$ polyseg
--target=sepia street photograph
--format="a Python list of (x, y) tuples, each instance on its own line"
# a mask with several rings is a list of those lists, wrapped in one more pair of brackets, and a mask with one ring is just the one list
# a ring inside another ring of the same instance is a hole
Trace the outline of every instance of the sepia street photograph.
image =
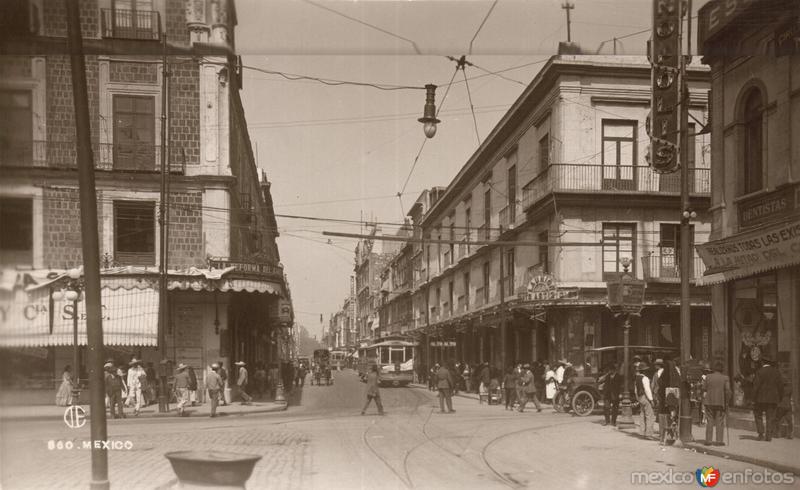
[(369, 490), (728, 488), (800, 489), (800, 255), (800, 0), (0, 0), (0, 489), (178, 490), (182, 489)]

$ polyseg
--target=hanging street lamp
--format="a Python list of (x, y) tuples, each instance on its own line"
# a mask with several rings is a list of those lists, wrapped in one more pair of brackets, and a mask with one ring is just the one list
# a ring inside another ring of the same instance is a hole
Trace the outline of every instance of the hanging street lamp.
[(442, 121), (436, 118), (435, 95), (436, 85), (432, 84), (425, 85), (426, 93), (426, 102), (424, 108), (423, 116), (417, 120), (423, 124), (423, 130), (427, 138), (432, 138), (435, 136), (437, 129), (437, 124)]

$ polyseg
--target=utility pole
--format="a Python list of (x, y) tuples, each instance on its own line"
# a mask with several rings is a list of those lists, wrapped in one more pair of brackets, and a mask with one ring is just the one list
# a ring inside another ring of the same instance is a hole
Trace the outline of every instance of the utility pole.
[(91, 463), (92, 477), (90, 488), (94, 490), (109, 489), (108, 470), (108, 454), (102, 443), (107, 441), (104, 368), (104, 352), (101, 307), (100, 259), (97, 214), (97, 202), (94, 171), (94, 163), (91, 145), (88, 93), (80, 20), (80, 8), (77, 0), (65, 0), (66, 9), (75, 119), (78, 182), (81, 217), (82, 251), (84, 266), (87, 340), (89, 353), (88, 364), (90, 395)]
[[(691, 228), (690, 221), (693, 216), (690, 207), (689, 193), (690, 187), (688, 161), (689, 150), (688, 141), (688, 121), (690, 98), (687, 80), (687, 56), (684, 56), (681, 48), (679, 62), (679, 76), (680, 96), (679, 101), (680, 145), (679, 149), (681, 198), (680, 247), (680, 291), (681, 359), (684, 367), (691, 357), (691, 315), (690, 292), (690, 276), (692, 271)], [(683, 442), (689, 442), (693, 440), (692, 431), (692, 418), (691, 409), (686, 382), (682, 386), (679, 428), (680, 437)], [(691, 39), (691, 0), (688, 0), (688, 12), (681, 11), (679, 15), (679, 45), (683, 48), (683, 15), (687, 17), (687, 28), (685, 34), (687, 39)], [(683, 2), (677, 1), (678, 9), (683, 9)], [(689, 50), (692, 41), (688, 41)]]
[(166, 330), (169, 318), (167, 282), (168, 266), (168, 199), (169, 161), (167, 154), (168, 91), (168, 80), (169, 74), (167, 62), (167, 35), (163, 31), (162, 36), (163, 49), (162, 58), (162, 76), (161, 119), (160, 138), (161, 136), (160, 153), (161, 177), (159, 215), (160, 236), (159, 283), (159, 309), (158, 342), (161, 359), (160, 367), (159, 406), (159, 412), (163, 413), (168, 411), (167, 384), (167, 375)]
[(506, 321), (505, 286), (506, 281), (504, 275), (505, 247), (501, 244), (499, 249), (500, 255), (500, 319), (500, 342), (501, 346), (500, 353), (501, 370), (505, 370), (507, 366), (507, 357), (506, 353), (507, 341), (507, 325)]
[(567, 29), (567, 41), (571, 43), (571, 20), (570, 11), (575, 8), (574, 4), (567, 1), (560, 7), (566, 11)]

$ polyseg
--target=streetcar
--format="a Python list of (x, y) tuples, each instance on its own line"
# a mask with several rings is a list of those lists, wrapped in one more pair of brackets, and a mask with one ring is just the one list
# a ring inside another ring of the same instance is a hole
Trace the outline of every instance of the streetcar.
[(333, 349), (330, 354), (330, 364), (332, 369), (340, 370), (346, 366), (346, 359), (348, 354), (346, 350), (338, 349)]
[(414, 350), (418, 345), (414, 342), (404, 339), (385, 339), (365, 347), (361, 347), (358, 351), (358, 373), (363, 382), (372, 366), (377, 365), (379, 369), (381, 385), (404, 386), (413, 381), (414, 359)]

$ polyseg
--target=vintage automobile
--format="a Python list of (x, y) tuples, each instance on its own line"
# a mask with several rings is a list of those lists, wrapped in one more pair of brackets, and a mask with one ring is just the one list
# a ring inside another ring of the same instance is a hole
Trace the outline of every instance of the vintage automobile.
[[(596, 376), (574, 376), (560, 386), (553, 402), (554, 409), (559, 412), (567, 412), (571, 410), (578, 416), (586, 416), (592, 413), (602, 399), (602, 385), (599, 381), (600, 375)], [(659, 357), (666, 358), (679, 354), (679, 349), (670, 347), (648, 346), (637, 345), (629, 347), (630, 365), (629, 388), (631, 394), (634, 375), (632, 361), (637, 357), (648, 363), (652, 369), (654, 360)], [(624, 346), (617, 345), (587, 349), (586, 353), (595, 358), (595, 366), (605, 366), (615, 363), (619, 366), (623, 363)]]

